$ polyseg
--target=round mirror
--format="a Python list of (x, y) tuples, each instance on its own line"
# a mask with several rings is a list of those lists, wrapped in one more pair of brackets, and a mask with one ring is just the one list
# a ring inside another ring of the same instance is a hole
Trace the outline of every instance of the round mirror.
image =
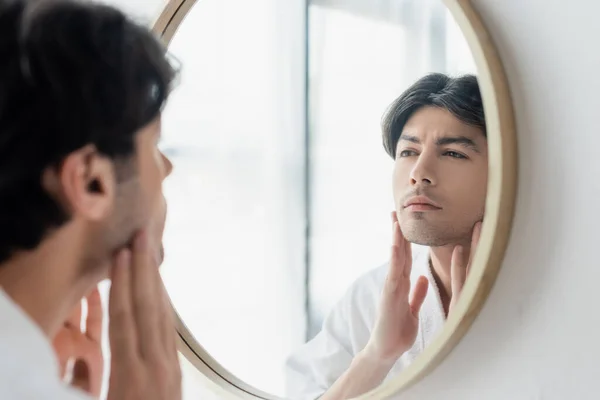
[[(516, 184), (516, 147), (510, 102), (502, 68), (485, 29), (467, 1), (415, 0), (286, 0), (172, 0), (155, 25), (181, 66), (180, 81), (163, 114), (163, 150), (176, 167), (164, 186), (169, 209), (164, 241), (166, 258), (161, 272), (179, 320), (180, 350), (193, 367), (230, 392), (242, 397), (314, 399), (324, 395), (390, 397), (432, 369), (462, 336), (479, 311), (500, 266), (512, 219)], [(386, 365), (365, 381), (359, 378), (376, 365)]]

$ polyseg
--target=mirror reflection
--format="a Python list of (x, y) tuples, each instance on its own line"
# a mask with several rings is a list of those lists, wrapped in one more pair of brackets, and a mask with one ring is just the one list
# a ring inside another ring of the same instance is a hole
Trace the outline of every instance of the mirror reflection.
[(487, 178), (487, 142), (484, 116), (473, 59), (463, 35), (441, 0), (388, 0), (380, 3), (363, 0), (310, 0), (306, 26), (301, 14), (303, 1), (278, 2), (274, 0), (202, 0), (194, 5), (173, 39), (169, 49), (183, 64), (181, 80), (163, 115), (163, 148), (176, 167), (164, 186), (169, 207), (165, 237), (165, 262), (161, 272), (176, 310), (199, 344), (229, 373), (260, 390), (276, 396), (303, 399), (347, 398), (362, 394), (403, 371), (439, 333), (461, 292), (484, 212)]

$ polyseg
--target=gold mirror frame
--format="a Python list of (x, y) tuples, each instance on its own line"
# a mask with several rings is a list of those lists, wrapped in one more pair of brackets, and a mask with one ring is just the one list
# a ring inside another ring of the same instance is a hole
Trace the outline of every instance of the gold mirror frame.
[[(489, 167), (485, 217), (480, 240), (467, 281), (463, 289), (461, 299), (439, 335), (412, 364), (397, 377), (358, 398), (362, 400), (384, 399), (403, 391), (424, 377), (440, 364), (467, 332), (483, 306), (501, 266), (510, 235), (515, 207), (517, 184), (517, 142), (513, 112), (508, 85), (503, 67), (496, 48), (481, 19), (469, 0), (443, 0), (459, 26), (468, 43), (477, 67), (477, 74), (483, 99), (489, 150)], [(276, 396), (263, 392), (242, 381), (225, 369), (198, 343), (177, 313), (178, 349), (213, 385), (223, 395), (234, 398), (276, 400)], [(170, 0), (154, 25), (154, 30), (167, 46), (197, 0)]]

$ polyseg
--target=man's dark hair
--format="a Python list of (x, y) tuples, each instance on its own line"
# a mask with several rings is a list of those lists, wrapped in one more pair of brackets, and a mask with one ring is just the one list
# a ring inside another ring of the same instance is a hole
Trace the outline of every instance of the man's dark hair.
[(132, 21), (121, 12), (109, 6), (74, 0), (44, 0), (38, 1), (16, 0), (0, 0), (0, 262), (4, 262), (15, 251), (35, 248), (49, 231), (67, 222), (71, 216), (42, 188), (42, 174), (47, 168), (59, 167), (67, 155), (87, 145), (93, 145), (99, 153), (114, 160), (126, 161), (134, 155), (135, 134), (158, 116), (168, 96), (176, 72), (167, 60), (166, 51), (160, 42), (147, 28)]
[(485, 119), (483, 105), (477, 79), (474, 75), (465, 75), (455, 79), (440, 73), (432, 73), (420, 79), (404, 92), (389, 106), (382, 119), (383, 144), (386, 151), (393, 159), (396, 155), (396, 146), (405, 125), (412, 115), (418, 110), (426, 106), (431, 106), (445, 109), (451, 113), (458, 119), (465, 123), (481, 128), (485, 136), (486, 133)]

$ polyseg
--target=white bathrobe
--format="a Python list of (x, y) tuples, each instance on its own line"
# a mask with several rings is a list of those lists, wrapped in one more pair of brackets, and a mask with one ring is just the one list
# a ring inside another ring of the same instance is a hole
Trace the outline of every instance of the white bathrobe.
[[(388, 270), (388, 263), (365, 274), (355, 281), (342, 298), (334, 307), (324, 322), (321, 332), (295, 352), (288, 360), (286, 366), (286, 398), (310, 400), (320, 397), (349, 367), (354, 356), (364, 348), (368, 341), (375, 322), (378, 304)], [(428, 278), (430, 286), (419, 315), (419, 331), (413, 347), (398, 360), (386, 378), (388, 380), (396, 376), (416, 358), (441, 330), (445, 321), (445, 316), (438, 289), (431, 272), (430, 268), (428, 247), (413, 245), (413, 263), (410, 283), (414, 285), (418, 276), (423, 275)]]
[(62, 383), (59, 377), (59, 367), (53, 348), (40, 329), (18, 305), (11, 300), (0, 286), (0, 400), (94, 400), (85, 394)]

